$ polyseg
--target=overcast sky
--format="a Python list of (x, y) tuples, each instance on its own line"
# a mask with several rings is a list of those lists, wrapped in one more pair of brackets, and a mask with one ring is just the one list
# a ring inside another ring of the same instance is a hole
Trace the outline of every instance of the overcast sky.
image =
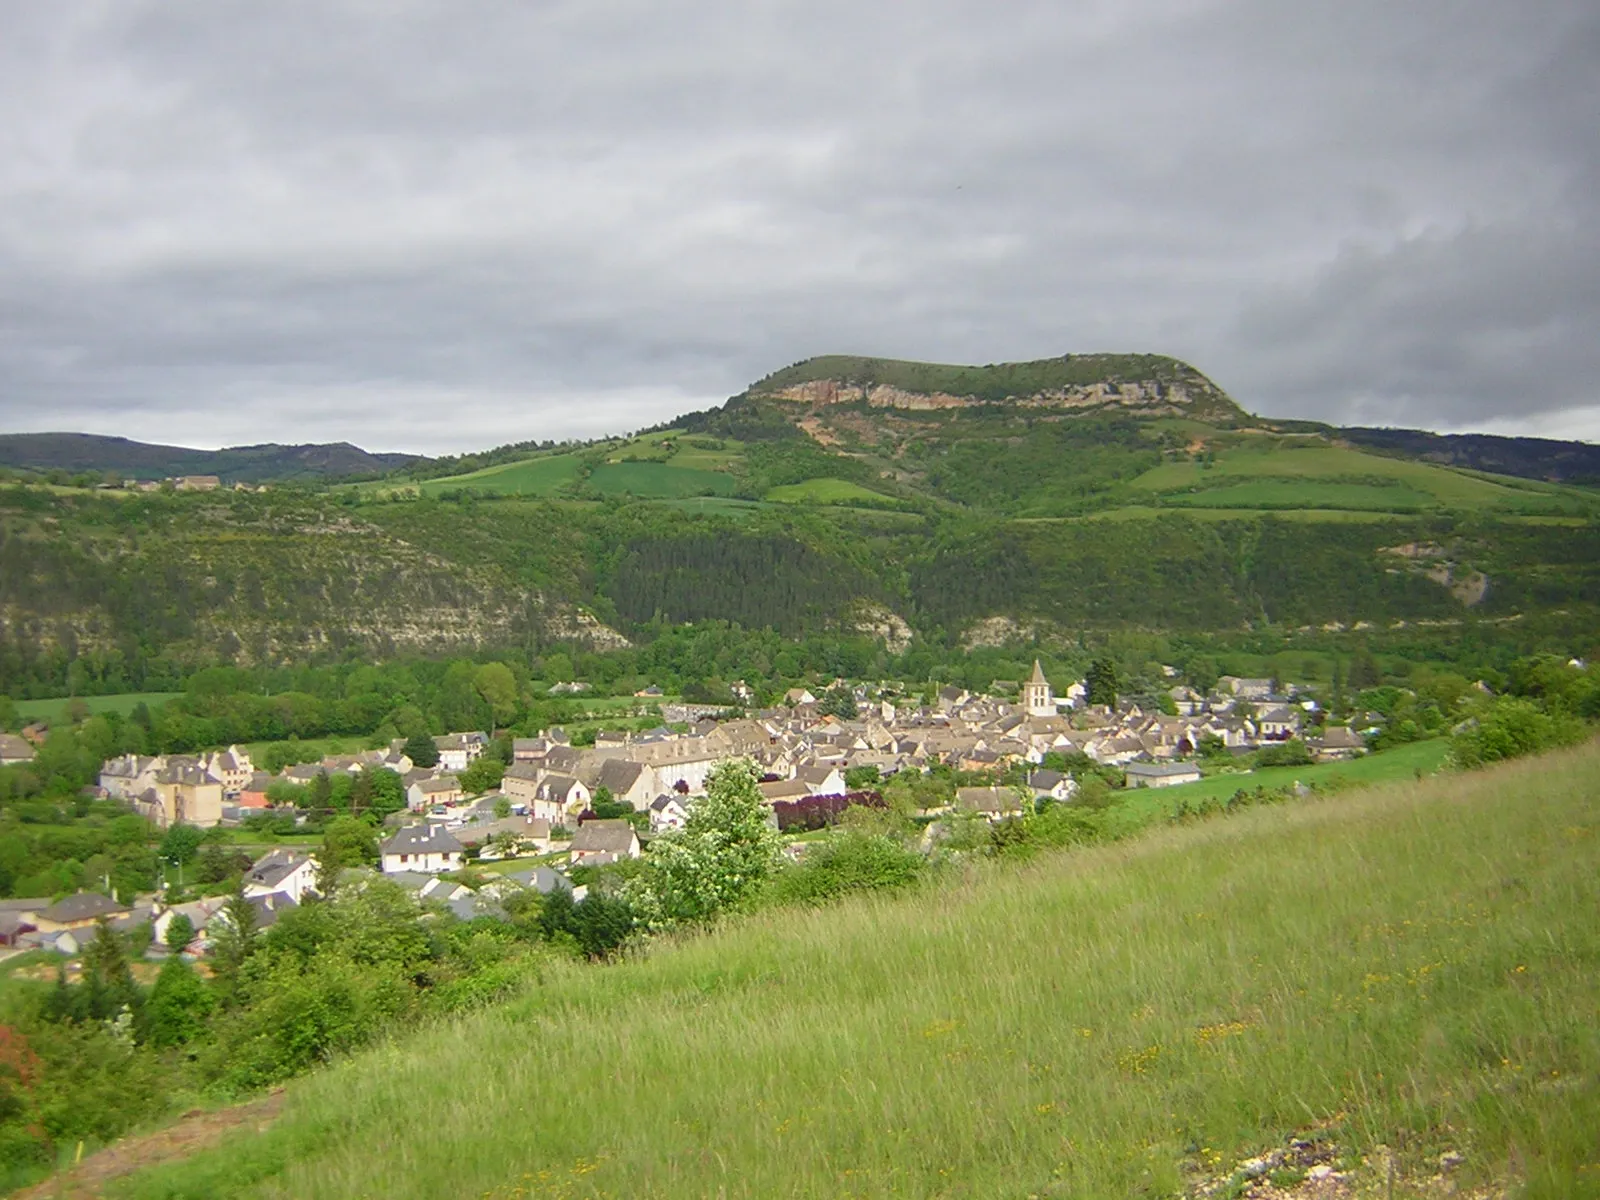
[(1249, 410), (1333, 421), (1600, 438), (1600, 5), (1593, 0), (746, 0), (743, 4), (657, 0), (251, 0), (0, 0), (0, 431), (77, 429), (195, 445), (342, 440), (427, 454), (630, 429), (720, 401), (773, 368), (832, 351), (979, 364), (1107, 349), (1172, 353), (1203, 369)]

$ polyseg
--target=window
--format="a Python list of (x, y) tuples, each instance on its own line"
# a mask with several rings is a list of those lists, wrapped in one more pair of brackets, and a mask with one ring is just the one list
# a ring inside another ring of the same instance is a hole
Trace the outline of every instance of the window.
[(400, 859), (401, 863), (408, 863), (410, 858), (409, 854), (400, 854)]

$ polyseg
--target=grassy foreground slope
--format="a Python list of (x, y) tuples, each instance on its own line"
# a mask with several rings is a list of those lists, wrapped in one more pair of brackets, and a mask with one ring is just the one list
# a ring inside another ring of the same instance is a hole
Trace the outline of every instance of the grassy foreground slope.
[[(1315, 1125), (1378, 1195), (1419, 1196), (1446, 1150), (1465, 1156), (1452, 1179), (1464, 1186), (1507, 1180), (1526, 1196), (1567, 1197), (1600, 1192), (1600, 921), (1600, 747), (1593, 745), (1519, 766), (1363, 792), (1166, 830), (1133, 842), (1054, 856), (1018, 870), (983, 870), (905, 899), (861, 901), (814, 912), (772, 911), (711, 936), (608, 969), (560, 968), (524, 999), (354, 1060), (297, 1085), (277, 1126), (221, 1150), (129, 1180), (116, 1195), (353, 1197), (820, 1196), (1165, 1196)], [(1357, 1164), (1394, 1148), (1398, 1183)]]

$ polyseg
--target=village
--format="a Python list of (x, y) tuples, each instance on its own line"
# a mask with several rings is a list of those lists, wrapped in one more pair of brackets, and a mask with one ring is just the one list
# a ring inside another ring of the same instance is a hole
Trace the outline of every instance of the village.
[[(103, 763), (97, 789), (165, 830), (183, 824), (202, 830), (236, 828), (273, 810), (273, 784), (313, 785), (318, 779), (386, 770), (399, 778), (405, 806), (385, 817), (375, 865), (346, 869), (347, 883), (381, 875), (424, 902), (440, 903), (461, 919), (504, 916), (503, 901), (516, 890), (564, 888), (581, 901), (587, 870), (641, 856), (652, 839), (682, 827), (713, 769), (727, 759), (748, 758), (762, 771), (761, 791), (775, 829), (802, 832), (808, 811), (834, 817), (853, 802), (871, 803), (880, 784), (897, 776), (942, 771), (959, 779), (950, 803), (922, 814), (934, 820), (957, 809), (990, 822), (1002, 821), (1041, 801), (1071, 803), (1080, 786), (1073, 772), (1046, 764), (1091, 763), (1129, 788), (1173, 786), (1202, 779), (1201, 761), (1222, 765), (1295, 740), (1313, 761), (1341, 760), (1365, 752), (1363, 736), (1345, 725), (1317, 724), (1318, 704), (1299, 689), (1265, 680), (1224, 676), (1208, 695), (1175, 684), (1163, 713), (1132, 704), (1092, 705), (1083, 680), (1056, 694), (1038, 662), (1028, 680), (976, 694), (952, 685), (937, 691), (931, 704), (882, 698), (888, 687), (838, 683), (822, 695), (800, 686), (773, 707), (735, 714), (702, 705), (662, 704), (662, 725), (640, 732), (598, 730), (591, 745), (576, 746), (560, 728), (506, 740), (478, 730), (433, 737), (435, 763), (419, 766), (403, 743), (264, 773), (239, 746), (196, 755), (124, 756)], [(208, 924), (223, 916), (226, 894), (167, 903), (166, 890), (125, 904), (98, 893), (0, 901), (0, 942), (21, 949), (49, 949), (72, 957), (101, 919), (126, 932), (150, 921), (152, 955), (164, 953), (169, 922), (182, 914), (196, 932), (191, 953), (204, 955)], [(261, 929), (318, 892), (320, 867), (314, 846), (275, 846), (253, 861), (238, 883)], [(509, 743), (509, 758), (493, 788), (470, 789), (474, 765)], [(502, 868), (469, 882), (460, 873), (488, 864)], [(25, 741), (8, 735), (7, 752), (19, 757), (29, 751)], [(848, 696), (854, 717), (838, 716), (838, 696)], [(792, 858), (805, 853), (803, 837), (788, 844)]]

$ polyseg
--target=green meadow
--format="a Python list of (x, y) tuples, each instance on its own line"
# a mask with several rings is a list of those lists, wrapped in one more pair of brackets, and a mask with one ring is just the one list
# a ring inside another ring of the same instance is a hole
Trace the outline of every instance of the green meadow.
[(1406, 511), (1422, 508), (1485, 509), (1512, 512), (1579, 511), (1592, 506), (1592, 496), (1567, 488), (1526, 480), (1504, 478), (1367, 453), (1345, 447), (1309, 442), (1284, 441), (1242, 445), (1220, 451), (1213, 462), (1169, 461), (1152, 468), (1132, 481), (1131, 491), (1161, 494), (1165, 503), (1224, 508), (1290, 507)]
[(579, 454), (567, 453), (541, 456), (495, 466), (467, 474), (431, 480), (420, 485), (421, 494), (432, 496), (448, 491), (464, 488), (509, 495), (551, 496), (576, 478), (583, 459)]
[[(1309, 1135), (1362, 1195), (1576, 1197), (1600, 1193), (1600, 921), (1600, 746), (1592, 745), (1479, 773), (1399, 782), (1161, 828), (1124, 842), (1049, 854), (1022, 865), (970, 862), (915, 893), (814, 909), (770, 909), (608, 967), (554, 964), (517, 1000), (409, 1035), (291, 1085), (284, 1114), (267, 1130), (124, 1180), (108, 1193), (119, 1197), (484, 1197), (1149, 1197), (1181, 1195), (1208, 1180), (1220, 1196), (1243, 1194), (1238, 1162)], [(1460, 1163), (1438, 1183), (1442, 1155)]]
[[(172, 692), (152, 692), (80, 697), (90, 714), (111, 713), (128, 716), (141, 702), (152, 709), (181, 693)], [(18, 711), (23, 720), (40, 720), (54, 724), (64, 719), (67, 707), (74, 702), (72, 698), (61, 697), (48, 699), (16, 701)]]
[(602, 464), (594, 469), (587, 482), (593, 490), (604, 495), (631, 495), (643, 498), (681, 498), (705, 495), (730, 495), (736, 486), (733, 477), (725, 472), (682, 467), (660, 462), (639, 461)]
[(1225, 801), (1239, 790), (1252, 791), (1258, 787), (1271, 789), (1300, 784), (1334, 789), (1391, 783), (1435, 775), (1443, 766), (1448, 752), (1448, 741), (1440, 738), (1405, 745), (1351, 760), (1293, 767), (1270, 767), (1211, 775), (1197, 782), (1162, 788), (1132, 789), (1122, 795), (1116, 812), (1129, 829), (1169, 815), (1181, 804), (1193, 806), (1211, 801)]

